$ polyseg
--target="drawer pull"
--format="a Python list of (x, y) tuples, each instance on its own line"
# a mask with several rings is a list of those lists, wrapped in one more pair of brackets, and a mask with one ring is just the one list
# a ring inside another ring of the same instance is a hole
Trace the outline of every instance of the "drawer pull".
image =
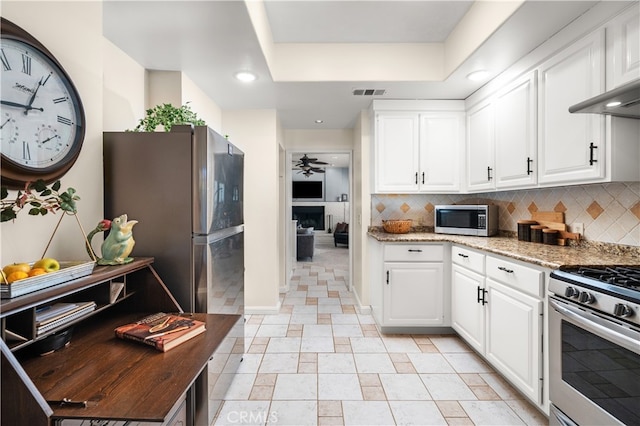
[(389, 282), (389, 271), (386, 271), (386, 283), (388, 286)]
[(408, 252), (422, 252), (422, 250), (420, 249), (408, 249)]
[(458, 256), (464, 258), (468, 258), (469, 256), (465, 254), (461, 253), (458, 253)]
[(498, 269), (505, 272), (509, 273), (513, 273), (514, 271), (512, 269), (508, 269), (504, 267), (500, 266), (499, 265)]
[(485, 296), (487, 291), (479, 286), (477, 286), (477, 302), (482, 304), (483, 305), (487, 304), (488, 303), (485, 299)]

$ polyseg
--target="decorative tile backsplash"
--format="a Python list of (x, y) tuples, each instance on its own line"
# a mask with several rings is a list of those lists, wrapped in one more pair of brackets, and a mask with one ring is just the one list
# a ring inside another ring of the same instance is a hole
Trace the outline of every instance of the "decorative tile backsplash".
[(422, 194), (400, 195), (378, 194), (372, 195), (371, 226), (382, 226), (382, 220), (395, 219), (412, 219), (415, 226), (434, 227), (434, 206), (440, 204), (496, 204), (499, 208), (499, 230), (517, 232), (517, 220), (531, 219), (531, 211), (556, 211), (565, 213), (565, 222), (569, 225), (576, 223), (584, 223), (584, 238), (588, 240), (636, 246), (640, 246), (640, 182), (618, 182), (616, 183), (586, 185), (539, 189), (506, 191), (475, 194)]

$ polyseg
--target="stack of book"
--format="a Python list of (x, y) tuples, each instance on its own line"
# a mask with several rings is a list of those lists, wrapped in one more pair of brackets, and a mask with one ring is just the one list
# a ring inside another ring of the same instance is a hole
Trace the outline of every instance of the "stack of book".
[(36, 309), (36, 335), (40, 335), (58, 327), (68, 323), (93, 311), (96, 309), (96, 303), (92, 301), (90, 302), (62, 303), (57, 303)]
[(121, 339), (136, 341), (151, 346), (160, 351), (165, 352), (198, 335), (205, 331), (205, 323), (189, 317), (189, 314), (168, 314), (160, 312), (143, 318), (136, 322), (124, 325), (115, 329), (116, 336)]

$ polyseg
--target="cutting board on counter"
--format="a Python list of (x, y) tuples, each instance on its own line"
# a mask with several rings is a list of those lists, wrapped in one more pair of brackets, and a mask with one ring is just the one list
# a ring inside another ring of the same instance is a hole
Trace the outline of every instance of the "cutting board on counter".
[(567, 226), (564, 222), (565, 218), (563, 212), (557, 212), (551, 211), (547, 212), (541, 211), (543, 212), (532, 212), (532, 220), (535, 220), (539, 224), (547, 227), (550, 229), (554, 229), (560, 231), (560, 237), (566, 239), (573, 239), (580, 240), (580, 234), (576, 233), (568, 232)]
[(536, 221), (541, 225), (546, 226), (550, 229), (554, 229), (560, 231), (567, 231), (567, 227), (564, 221), (564, 212), (552, 212), (554, 211), (547, 212), (538, 212), (532, 212), (532, 220)]

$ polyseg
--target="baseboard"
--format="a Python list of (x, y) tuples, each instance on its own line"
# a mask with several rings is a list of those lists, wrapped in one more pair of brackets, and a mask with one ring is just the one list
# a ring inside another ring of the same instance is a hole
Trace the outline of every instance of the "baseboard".
[(352, 290), (352, 293), (355, 299), (357, 312), (364, 315), (365, 314), (370, 314), (372, 313), (371, 306), (369, 305), (363, 305), (360, 300), (357, 293), (356, 292)]
[(245, 306), (244, 313), (248, 315), (266, 315), (279, 314), (281, 306), (281, 302), (279, 300), (276, 306)]

